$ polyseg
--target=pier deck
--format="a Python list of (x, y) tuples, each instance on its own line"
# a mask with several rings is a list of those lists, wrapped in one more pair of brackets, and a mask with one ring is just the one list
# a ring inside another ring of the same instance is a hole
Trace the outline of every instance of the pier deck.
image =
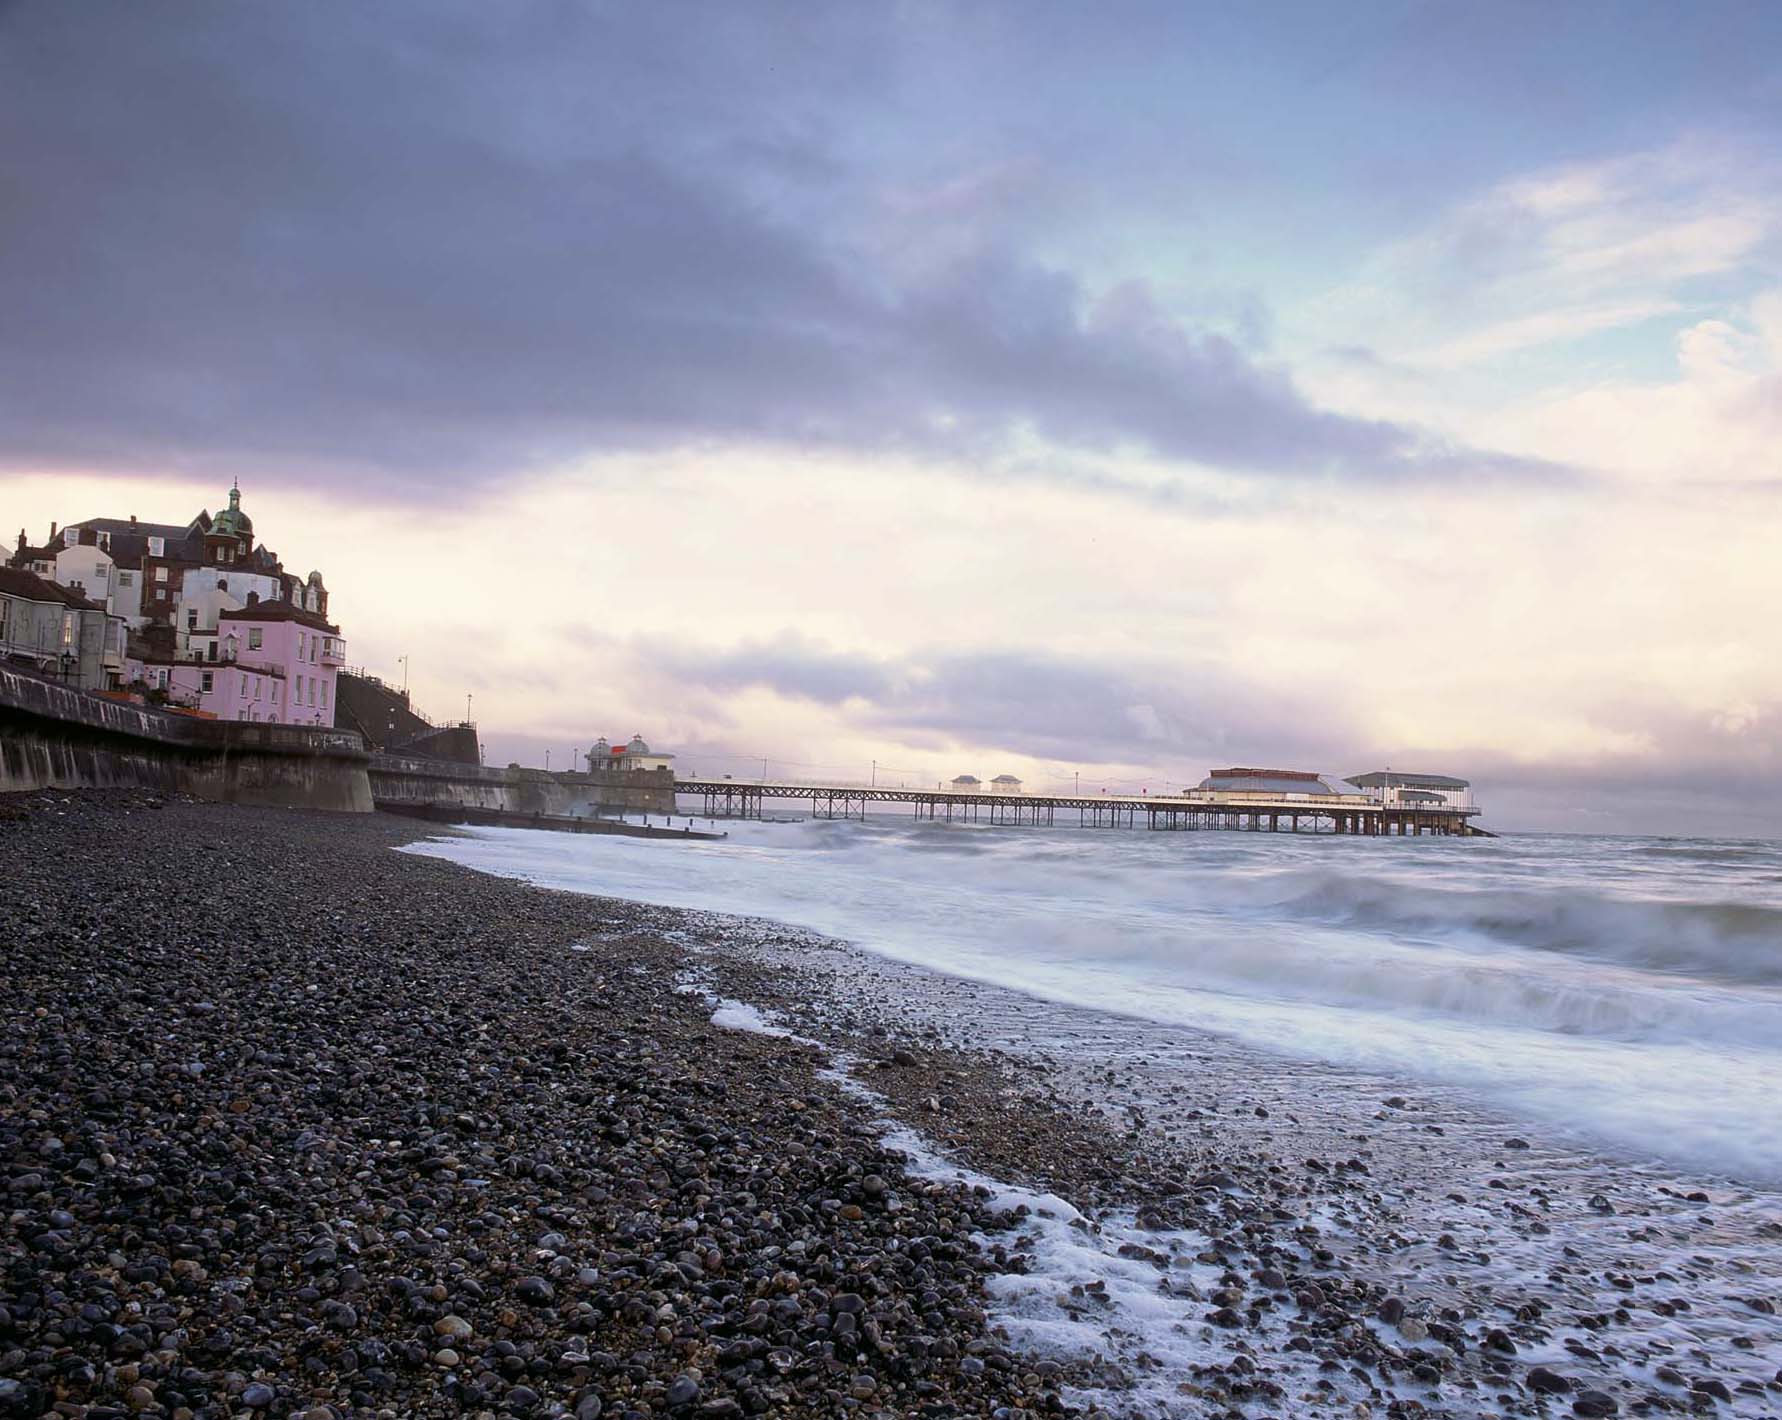
[(701, 797), (703, 817), (759, 819), (765, 800), (807, 801), (815, 818), (865, 818), (870, 804), (908, 805), (916, 818), (955, 819), (1013, 826), (1068, 823), (1073, 812), (1080, 827), (1141, 827), (1160, 831), (1221, 830), (1324, 833), (1369, 836), (1489, 836), (1471, 821), (1481, 810), (1471, 806), (1386, 803), (1367, 795), (1192, 790), (1180, 795), (1053, 795), (917, 789), (901, 787), (689, 779), (677, 780), (675, 795)]

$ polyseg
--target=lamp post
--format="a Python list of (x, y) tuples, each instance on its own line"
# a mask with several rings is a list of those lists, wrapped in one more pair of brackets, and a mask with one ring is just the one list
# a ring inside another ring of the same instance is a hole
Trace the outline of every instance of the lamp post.
[(409, 665), (410, 657), (407, 653), (398, 658), (403, 668), (403, 681), (402, 688), (405, 700), (408, 693)]

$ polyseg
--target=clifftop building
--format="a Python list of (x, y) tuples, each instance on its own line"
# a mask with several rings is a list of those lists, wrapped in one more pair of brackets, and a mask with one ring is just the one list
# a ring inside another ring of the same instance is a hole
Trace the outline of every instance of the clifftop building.
[(60, 527), (54, 523), (43, 546), (32, 547), (22, 529), (10, 566), (29, 570), (83, 594), (137, 631), (154, 622), (175, 627), (185, 651), (191, 631), (214, 634), (219, 611), (246, 605), (250, 592), (259, 602), (286, 602), (325, 618), (328, 610), (327, 590), (317, 570), (302, 578), (286, 572), (275, 552), (255, 542), (253, 521), (242, 508), (239, 486), (230, 489), (226, 508), (214, 517), (205, 509), (186, 524), (145, 523), (135, 518), (94, 518)]
[(42, 546), (31, 546), (22, 529), (10, 567), (46, 579), (93, 604), (121, 625), (99, 639), (118, 643), (118, 654), (101, 658), (102, 676), (88, 688), (140, 689), (177, 706), (220, 718), (332, 725), (334, 680), (345, 654), (339, 627), (328, 622), (328, 592), (318, 570), (301, 577), (286, 572), (274, 551), (258, 542), (237, 486), (230, 488), (225, 509), (213, 516), (205, 509), (185, 524), (151, 523), (129, 518), (98, 517), (52, 529)]
[(125, 664), (125, 623), (76, 590), (21, 567), (0, 567), (0, 659), (83, 689), (102, 689), (114, 686), (123, 675)]

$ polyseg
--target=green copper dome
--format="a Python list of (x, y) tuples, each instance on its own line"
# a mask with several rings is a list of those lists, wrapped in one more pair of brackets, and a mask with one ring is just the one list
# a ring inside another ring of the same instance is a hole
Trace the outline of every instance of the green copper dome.
[(230, 489), (228, 508), (218, 514), (212, 526), (212, 534), (233, 535), (251, 535), (253, 526), (251, 518), (240, 510), (240, 490), (237, 484)]

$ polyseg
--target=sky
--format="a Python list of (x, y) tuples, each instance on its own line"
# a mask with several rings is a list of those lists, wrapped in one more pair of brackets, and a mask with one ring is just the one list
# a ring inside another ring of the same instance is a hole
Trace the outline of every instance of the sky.
[(353, 663), (398, 682), (435, 718), (474, 716), (490, 763), (561, 764), (597, 736), (643, 735), (689, 770), (925, 784), (961, 773), (1162, 792), (1231, 762), (1351, 774), (1385, 766), (1472, 778), (1489, 827), (1782, 836), (1782, 7), (1771, 3), (933, 4), (304, 3), (0, 0), (0, 517), (40, 542), (50, 524), (106, 515), (175, 522), (224, 504), (230, 483), (289, 570), (322, 569)]

